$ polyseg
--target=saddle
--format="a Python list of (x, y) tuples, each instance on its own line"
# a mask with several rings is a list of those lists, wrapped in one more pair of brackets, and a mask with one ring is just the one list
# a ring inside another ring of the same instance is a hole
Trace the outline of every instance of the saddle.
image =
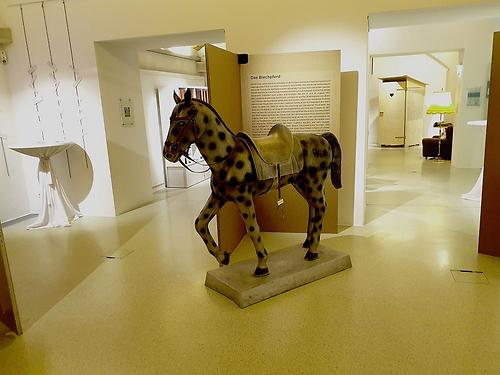
[(266, 180), (299, 173), (303, 166), (302, 150), (299, 142), (294, 137), (288, 128), (280, 124), (273, 126), (266, 137), (252, 139), (247, 133), (243, 132), (238, 133), (237, 137), (245, 143), (249, 150), (256, 172), (258, 180)]

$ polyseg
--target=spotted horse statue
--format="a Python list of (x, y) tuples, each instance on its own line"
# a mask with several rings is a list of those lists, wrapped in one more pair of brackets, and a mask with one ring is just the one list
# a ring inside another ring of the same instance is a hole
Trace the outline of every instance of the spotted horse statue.
[[(333, 184), (338, 190), (341, 186), (341, 150), (337, 139), (331, 132), (320, 135), (308, 134), (293, 134), (284, 126), (276, 125), (271, 129), (267, 137), (252, 139), (245, 133), (234, 134), (216, 111), (210, 104), (191, 97), (191, 93), (188, 89), (182, 101), (174, 91), (174, 99), (176, 103), (170, 118), (170, 129), (164, 145), (163, 154), (166, 159), (172, 162), (180, 161), (181, 156), (188, 156), (187, 151), (194, 142), (212, 173), (211, 182), (212, 192), (195, 222), (195, 227), (210, 252), (217, 260), (221, 266), (229, 264), (231, 254), (219, 248), (209, 231), (208, 225), (225, 203), (234, 202), (240, 211), (248, 233), (254, 245), (259, 262), (254, 272), (255, 277), (269, 275), (267, 264), (268, 254), (262, 241), (252, 198), (291, 183), (309, 204), (309, 216), (307, 236), (303, 246), (308, 249), (304, 260), (311, 261), (319, 257), (317, 252), (326, 206), (324, 190), (329, 170)], [(282, 203), (281, 198), (277, 203)]]

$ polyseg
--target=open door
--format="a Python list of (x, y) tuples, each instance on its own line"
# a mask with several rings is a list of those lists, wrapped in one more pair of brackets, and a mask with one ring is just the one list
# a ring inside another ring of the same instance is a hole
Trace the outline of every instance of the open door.
[[(224, 120), (227, 126), (235, 133), (242, 131), (242, 110), (241, 99), (240, 66), (238, 63), (238, 55), (208, 44), (205, 47), (207, 70), (207, 80), (210, 104), (214, 107)], [(219, 212), (217, 216), (217, 220), (218, 240), (220, 248), (231, 253), (237, 246), (245, 234), (246, 230), (243, 221), (235, 204), (231, 202), (226, 204)]]
[(500, 32), (496, 32), (494, 36), (490, 83), (490, 92), (487, 122), (483, 185), (481, 211), (479, 239), (479, 253), (500, 257), (500, 242), (498, 239), (498, 233), (500, 225), (500, 201), (497, 194), (500, 190), (500, 86)]
[(9, 265), (5, 245), (2, 229), (0, 224), (0, 321), (18, 335), (22, 334), (22, 329), (17, 308)]

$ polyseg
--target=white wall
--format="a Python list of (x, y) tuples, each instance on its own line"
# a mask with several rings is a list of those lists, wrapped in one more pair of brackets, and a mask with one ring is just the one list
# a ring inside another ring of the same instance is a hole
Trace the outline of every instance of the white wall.
[[(369, 42), (370, 54), (381, 54), (463, 50), (463, 57), (464, 71), (462, 79), (462, 92), (459, 105), (460, 110), (455, 123), (454, 134), (452, 164), (457, 167), (466, 168), (477, 168), (483, 166), (484, 152), (485, 131), (480, 127), (467, 126), (466, 121), (484, 119), (486, 115), (486, 103), (484, 99), (486, 83), (489, 78), (493, 32), (500, 29), (500, 23), (498, 19), (486, 19), (469, 21), (440, 23), (428, 25), (402, 27), (390, 29), (378, 29), (370, 31)], [(467, 89), (475, 87), (482, 87), (482, 99), (480, 107), (469, 107), (465, 106)]]
[[(369, 83), (369, 125), (368, 144), (379, 144), (377, 137), (378, 133), (379, 102), (378, 102), (380, 78), (402, 76), (407, 75), (426, 84), (426, 95), (433, 92), (445, 90), (447, 87), (447, 76), (448, 70), (431, 57), (424, 54), (417, 55), (383, 56), (373, 57), (373, 74), (370, 78)], [(427, 137), (438, 133), (431, 125), (438, 119), (423, 113), (424, 125), (421, 131), (421, 137)], [(421, 112), (425, 112), (424, 107)]]
[(165, 138), (168, 131), (170, 114), (175, 104), (173, 97), (174, 90), (177, 92), (179, 87), (206, 86), (204, 77), (200, 76), (145, 70), (141, 70), (141, 77), (144, 112), (147, 133), (151, 179), (152, 187), (164, 184), (163, 158), (162, 151), (164, 141), (160, 136), (157, 105), (155, 93), (155, 89), (160, 90), (161, 107), (162, 115), (163, 138)]
[[(81, 0), (67, 2), (76, 60), (84, 78), (86, 95), (85, 102), (88, 123), (92, 125), (88, 132), (100, 133), (100, 140), (104, 143), (104, 119), (96, 77), (97, 73), (96, 55), (93, 42), (142, 36), (172, 34), (204, 30), (224, 29), (228, 49), (235, 52), (256, 54), (263, 53), (342, 49), (342, 71), (358, 71), (360, 75), (358, 110), (355, 210), (355, 224), (362, 224), (364, 208), (364, 180), (365, 168), (366, 122), (367, 26), (367, 15), (371, 13), (412, 9), (416, 7), (434, 7), (467, 4), (469, 0), (420, 0), (416, 6), (415, 1), (401, 0), (350, 2), (332, 2), (328, 0), (276, 2), (257, 0), (250, 2), (241, 2), (222, 0), (213, 0), (209, 2), (169, 2), (157, 0), (138, 1), (98, 0)], [(0, 5), (0, 10), (14, 34), (14, 43), (10, 48), (13, 58), (11, 66), (20, 66), (9, 70), (9, 77), (12, 82), (19, 82), (17, 86), (11, 85), (17, 114), (30, 105), (30, 98), (19, 96), (25, 89), (26, 83), (24, 47), (20, 30), (19, 10), (16, 6), (7, 8), (5, 0)], [(94, 174), (94, 186), (90, 195), (100, 190), (98, 195), (110, 203), (111, 182), (102, 175), (109, 175), (109, 165), (98, 167)], [(91, 156), (105, 165), (107, 149), (105, 144), (95, 141)], [(130, 172), (129, 178), (136, 178), (135, 173), (142, 174), (139, 169)], [(22, 116), (16, 115), (16, 123), (23, 127)], [(61, 5), (57, 0), (48, 4)], [(60, 41), (60, 49), (65, 44)], [(143, 168), (149, 169), (147, 163)]]
[(3, 141), (4, 145), (5, 156), (7, 159), (7, 166), (5, 162), (1, 144), (0, 147), (0, 221), (3, 222), (23, 216), (31, 212), (28, 199), (21, 157), (6, 146), (15, 141), (15, 126), (11, 109), (12, 103), (5, 70), (5, 66), (0, 65), (0, 137), (4, 137)]
[[(39, 103), (40, 115), (40, 125), (37, 119), (37, 113), (32, 100), (33, 92), (29, 85), (30, 77), (27, 71), (29, 67), (19, 7), (3, 8), (0, 12), (5, 14), (6, 21), (12, 30), (13, 43), (6, 48), (9, 56), (9, 62), (6, 68), (9, 80), (16, 133), (15, 137), (16, 143), (35, 143), (41, 141), (41, 129), (44, 130), (46, 142), (52, 142), (65, 140), (76, 142), (79, 146), (70, 149), (69, 156), (73, 175), (69, 178), (66, 155), (61, 153), (52, 159), (56, 173), (60, 176), (70, 198), (85, 215), (113, 216), (115, 212), (112, 197), (110, 173), (106, 147), (104, 128), (99, 125), (102, 121), (100, 97), (96, 95), (98, 87), (94, 56), (86, 54), (75, 48), (76, 66), (83, 79), (78, 87), (81, 103), (83, 129), (90, 168), (86, 166), (81, 129), (72, 72), (70, 68), (71, 62), (66, 30), (64, 26), (64, 15), (60, 2), (47, 2), (45, 6), (54, 63), (57, 67), (57, 74), (62, 111), (59, 110), (53, 82), (49, 77), (49, 56), (40, 3), (24, 7), (24, 13), (32, 64), (36, 66), (36, 88), (43, 100)], [(30, 205), (30, 211), (38, 211), (38, 183), (36, 173), (37, 160), (26, 156), (16, 156), (23, 159), (26, 184)], [(62, 112), (66, 137), (63, 137), (60, 123), (57, 116)], [(75, 46), (79, 44), (76, 37)]]

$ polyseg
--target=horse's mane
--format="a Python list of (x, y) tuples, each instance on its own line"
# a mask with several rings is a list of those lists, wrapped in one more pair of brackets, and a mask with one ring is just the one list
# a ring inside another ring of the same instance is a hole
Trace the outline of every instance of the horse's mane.
[(221, 122), (224, 127), (234, 136), (235, 136), (234, 132), (228, 127), (222, 118), (218, 113), (213, 106), (206, 102), (202, 100), (194, 98), (192, 98), (191, 101), (199, 102), (200, 103), (207, 107), (213, 112), (214, 112), (217, 117)]

